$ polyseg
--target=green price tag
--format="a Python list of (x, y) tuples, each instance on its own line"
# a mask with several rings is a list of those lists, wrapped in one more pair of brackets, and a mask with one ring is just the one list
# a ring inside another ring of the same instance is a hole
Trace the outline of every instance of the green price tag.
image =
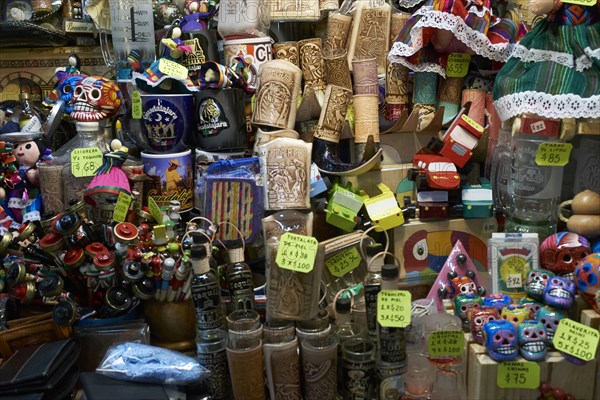
[(395, 327), (402, 328), (407, 326), (410, 324), (411, 316), (411, 292), (400, 290), (383, 290), (378, 293), (377, 300), (377, 320), (380, 325), (384, 327)]
[(117, 202), (114, 209), (113, 216), (113, 220), (119, 222), (124, 222), (128, 213), (130, 204), (132, 200), (131, 196), (125, 193), (121, 192), (118, 197)]
[(565, 0), (562, 2), (567, 3), (576, 4), (584, 6), (592, 6), (596, 4), (597, 2), (597, 0)]
[(341, 277), (353, 270), (359, 266), (361, 261), (361, 257), (356, 247), (351, 247), (351, 248), (338, 253), (331, 257), (325, 261), (325, 265), (329, 270), (332, 275), (336, 277)]
[(451, 53), (448, 58), (446, 70), (446, 77), (462, 78), (466, 76), (469, 70), (469, 65), (472, 57), (468, 54), (460, 53)]
[(318, 241), (313, 237), (290, 233), (286, 233), (281, 236), (280, 244), (277, 251), (276, 262), (280, 268), (286, 269), (299, 272), (306, 273), (310, 272), (314, 267), (318, 246)]
[(142, 111), (141, 96), (139, 90), (134, 90), (131, 95), (132, 107), (132, 118), (135, 119), (141, 119), (142, 117)]
[(428, 350), (429, 356), (435, 357), (452, 356), (458, 356), (462, 354), (464, 349), (464, 333), (461, 331), (437, 331), (430, 334), (428, 338)]
[(554, 336), (553, 343), (554, 347), (558, 350), (586, 361), (594, 359), (600, 338), (600, 331), (567, 318), (565, 318), (560, 321)]
[(76, 177), (85, 177), (94, 176), (96, 172), (103, 162), (103, 154), (99, 148), (76, 148), (71, 153), (71, 173)]
[(528, 361), (526, 362), (503, 362), (498, 365), (497, 380), (497, 386), (504, 389), (535, 389), (539, 387), (540, 383), (540, 368), (539, 363)]
[(537, 165), (544, 166), (565, 166), (569, 162), (569, 158), (572, 148), (572, 144), (568, 143), (548, 142), (539, 145), (536, 155), (535, 161)]
[(148, 197), (148, 206), (150, 213), (153, 217), (157, 223), (162, 224), (163, 219), (161, 210), (160, 209), (153, 197)]
[(163, 58), (159, 60), (159, 65), (158, 67), (159, 71), (166, 75), (176, 78), (183, 79), (187, 78), (188, 74), (188, 69), (182, 65), (167, 59)]

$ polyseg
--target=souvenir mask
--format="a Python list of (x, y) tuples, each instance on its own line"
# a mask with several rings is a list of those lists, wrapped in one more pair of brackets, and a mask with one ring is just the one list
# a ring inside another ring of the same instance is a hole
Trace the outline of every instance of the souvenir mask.
[(75, 87), (79, 82), (85, 78), (85, 76), (77, 74), (79, 75), (70, 75), (60, 82), (57, 87), (56, 90), (61, 100), (66, 104), (65, 111), (66, 114), (70, 114), (73, 110), (73, 106), (71, 102), (73, 95)]
[(577, 287), (586, 301), (591, 304), (595, 311), (600, 313), (600, 253), (593, 253), (581, 260), (576, 269), (574, 276), (574, 281)]
[(509, 295), (503, 294), (489, 294), (483, 298), (483, 304), (484, 306), (496, 308), (500, 312), (503, 307), (510, 305), (512, 300)]
[(556, 310), (546, 307), (542, 307), (538, 312), (537, 320), (543, 324), (546, 329), (547, 335), (547, 342), (548, 346), (551, 346), (554, 335), (555, 332), (561, 319), (566, 318), (566, 313), (560, 310)]
[(483, 328), (486, 323), (493, 320), (497, 320), (500, 318), (499, 315), (498, 310), (492, 307), (485, 307), (485, 306), (478, 309), (472, 309), (472, 312), (470, 316), (470, 328), (472, 335), (473, 340), (477, 343), (483, 344)]
[(502, 319), (512, 323), (516, 326), (520, 325), (522, 322), (531, 318), (531, 310), (523, 305), (516, 305), (512, 304), (507, 306), (502, 309), (501, 314)]
[(590, 246), (588, 240), (584, 237), (575, 233), (567, 232), (561, 232), (552, 235), (545, 239), (540, 246), (540, 259), (542, 268), (548, 269), (558, 275), (565, 275), (573, 273), (578, 262), (588, 254), (590, 253)]
[(109, 118), (116, 114), (121, 104), (122, 95), (116, 84), (103, 77), (97, 76), (91, 76), (84, 79), (77, 83), (74, 90), (73, 96), (71, 101), (73, 108), (71, 115), (74, 121), (87, 122), (94, 122)]
[(543, 304), (533, 299), (529, 298), (526, 297), (519, 300), (519, 305), (523, 305), (528, 308), (529, 308), (531, 315), (531, 319), (535, 319), (539, 310), (543, 305)]
[(469, 310), (475, 308), (479, 308), (482, 304), (481, 297), (475, 294), (471, 293), (462, 294), (462, 293), (454, 297), (453, 301), (454, 305), (454, 312), (463, 322), (468, 320), (468, 314)]
[(566, 309), (570, 308), (574, 300), (575, 294), (575, 284), (570, 280), (564, 277), (556, 276), (550, 279), (545, 288), (543, 300), (546, 305), (562, 309)]
[(518, 354), (518, 345), (517, 332), (515, 326), (510, 322), (502, 320), (493, 320), (486, 323), (483, 327), (483, 333), (484, 343), (487, 349), (489, 356), (494, 360), (499, 362), (513, 360)]
[(529, 297), (539, 300), (542, 300), (545, 287), (549, 279), (554, 276), (554, 273), (550, 271), (541, 269), (537, 269), (529, 272), (529, 274), (526, 280), (525, 291)]
[(532, 361), (541, 361), (545, 358), (547, 351), (547, 334), (546, 329), (542, 323), (534, 320), (528, 320), (521, 323), (518, 328), (518, 332), (520, 352), (523, 358)]

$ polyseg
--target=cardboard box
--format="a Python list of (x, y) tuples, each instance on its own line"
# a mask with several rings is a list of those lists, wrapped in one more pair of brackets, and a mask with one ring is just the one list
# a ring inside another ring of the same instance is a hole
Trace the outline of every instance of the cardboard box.
[(493, 232), (497, 232), (497, 222), (495, 218), (488, 218), (484, 219), (455, 219), (426, 221), (412, 220), (405, 224), (393, 229), (394, 254), (399, 258), (401, 265), (401, 276), (416, 276), (423, 280), (433, 282), (457, 240), (461, 241), (477, 269), (483, 286), (490, 293), (487, 251), (487, 241)]
[(0, 60), (0, 101), (11, 100), (18, 100), (20, 92), (28, 92), (32, 101), (42, 101), (53, 88), (56, 82), (55, 73), (56, 68), (68, 66), (68, 57), (72, 54), (76, 54), (80, 57), (82, 73), (86, 75), (98, 75), (111, 77), (112, 71), (105, 63), (99, 46), (87, 46), (83, 47), (30, 48), (2, 49)]

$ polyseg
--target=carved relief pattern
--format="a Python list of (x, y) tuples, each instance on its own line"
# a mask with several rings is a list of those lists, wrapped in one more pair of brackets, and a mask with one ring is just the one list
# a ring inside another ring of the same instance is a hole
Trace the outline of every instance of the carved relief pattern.
[(299, 67), (299, 61), (298, 46), (297, 42), (285, 42), (281, 43), (277, 43), (273, 45), (276, 59), (281, 59), (286, 60)]
[(267, 195), (268, 209), (308, 208), (306, 196), (309, 185), (309, 177), (307, 173), (309, 168), (307, 161), (310, 156), (309, 151), (304, 146), (300, 147), (292, 147), (274, 146), (268, 148), (266, 157), (267, 179)]
[[(327, 88), (323, 107), (318, 126), (315, 132), (315, 137), (337, 143), (339, 142), (339, 138), (345, 119), (348, 107), (352, 98), (352, 94), (351, 90), (342, 87), (330, 85)], [(343, 62), (346, 62), (345, 57)]]
[(305, 87), (310, 87), (316, 90), (325, 88), (324, 71), (321, 41), (318, 37), (314, 39), (307, 39), (299, 42), (300, 61), (301, 67), (305, 81)]
[(384, 28), (388, 21), (389, 11), (374, 9), (364, 9), (358, 30), (358, 34), (354, 58), (359, 59), (376, 58), (379, 68), (383, 70), (385, 69), (387, 57), (387, 49), (386, 44), (388, 34)]
[(389, 104), (409, 104), (409, 89), (408, 85), (409, 71), (406, 67), (400, 64), (388, 62), (388, 65), (386, 77), (386, 102)]
[(299, 377), (299, 360), (296, 346), (288, 348), (287, 350), (275, 351), (271, 354), (271, 363), (273, 383), (275, 391), (275, 396), (277, 400), (301, 400), (301, 393)]
[(447, 78), (442, 81), (440, 85), (439, 100), (444, 102), (455, 103), (457, 104), (460, 103), (463, 80), (463, 78)]

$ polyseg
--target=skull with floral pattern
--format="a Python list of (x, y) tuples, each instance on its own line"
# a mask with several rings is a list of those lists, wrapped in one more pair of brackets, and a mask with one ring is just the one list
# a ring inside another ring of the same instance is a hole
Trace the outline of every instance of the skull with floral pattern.
[(568, 275), (571, 279), (576, 266), (579, 261), (590, 253), (590, 245), (588, 240), (584, 237), (578, 234), (570, 232), (560, 232), (550, 236), (543, 241), (539, 247), (540, 257), (540, 263), (542, 268), (549, 270), (558, 275)]
[(95, 122), (109, 118), (116, 114), (121, 106), (122, 96), (120, 91), (117, 85), (106, 78), (99, 76), (91, 76), (83, 79), (76, 84), (71, 102), (73, 109), (71, 116), (73, 120), (83, 122)]

